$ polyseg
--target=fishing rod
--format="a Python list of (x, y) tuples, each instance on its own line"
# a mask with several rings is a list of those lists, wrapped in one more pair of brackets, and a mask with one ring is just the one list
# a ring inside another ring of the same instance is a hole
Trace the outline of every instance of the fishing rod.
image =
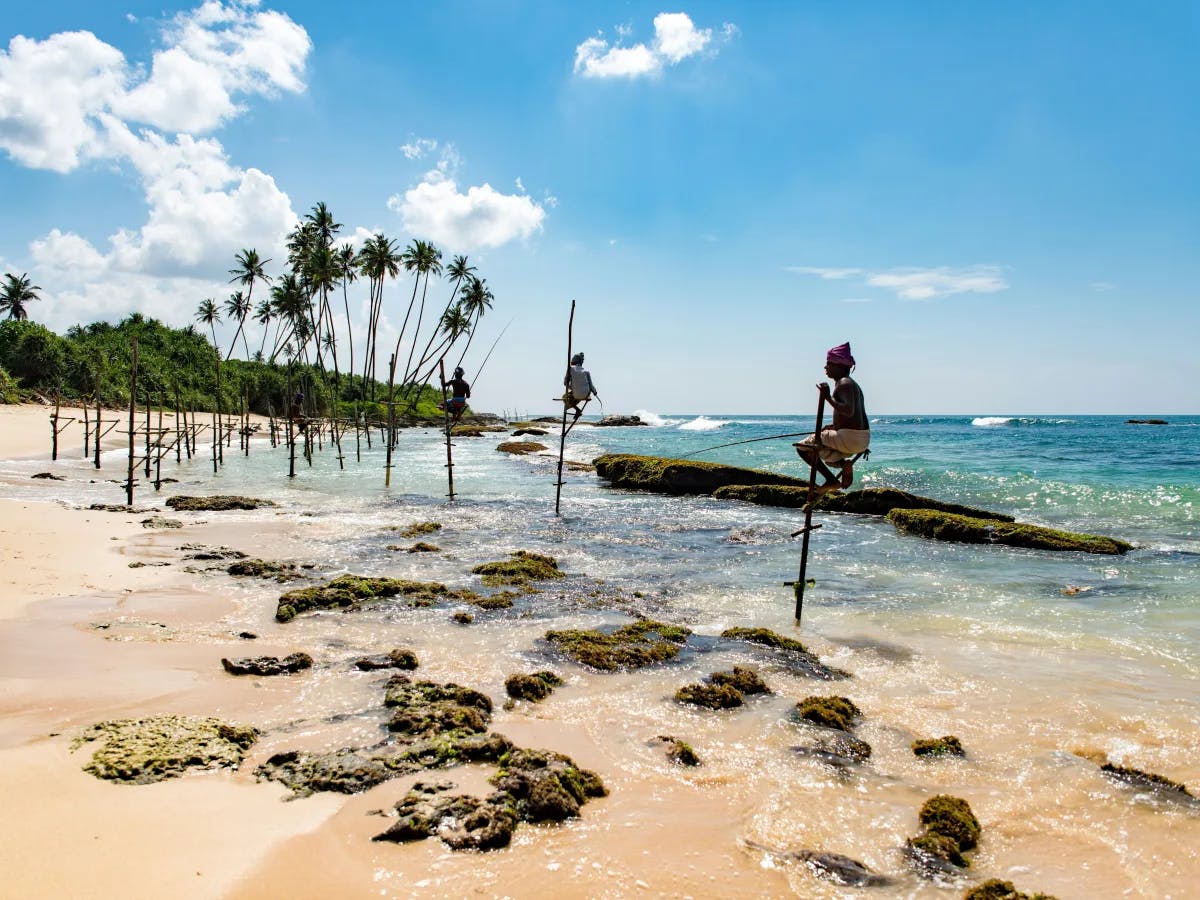
[(472, 382), (477, 381), (482, 371), (500, 340), (504, 335), (515, 319), (511, 319), (497, 337), (481, 364)]
[(741, 440), (705, 448), (686, 454), (675, 458), (682, 459), (702, 453), (710, 451), (747, 443), (780, 439), (791, 437), (808, 437), (816, 432), (805, 432), (803, 433), (792, 433), (749, 439)]

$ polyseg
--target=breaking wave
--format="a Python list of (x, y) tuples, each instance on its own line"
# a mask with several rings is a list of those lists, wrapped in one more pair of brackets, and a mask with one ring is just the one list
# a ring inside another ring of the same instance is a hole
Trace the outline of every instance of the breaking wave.
[(671, 423), (670, 421), (651, 411), (639, 409), (633, 414), (640, 418), (642, 422), (651, 427), (662, 427)]
[(679, 430), (692, 431), (712, 431), (718, 429), (729, 423), (724, 421), (711, 419), (702, 415), (690, 421), (679, 424)]
[(1029, 426), (1053, 426), (1074, 424), (1074, 420), (1063, 418), (1017, 417), (986, 416), (974, 418), (970, 423), (975, 427), (1006, 427)]

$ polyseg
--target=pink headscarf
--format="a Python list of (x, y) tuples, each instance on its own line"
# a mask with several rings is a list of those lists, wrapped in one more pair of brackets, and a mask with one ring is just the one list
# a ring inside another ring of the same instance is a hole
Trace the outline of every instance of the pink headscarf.
[(831, 363), (853, 367), (856, 363), (851, 351), (849, 341), (827, 351), (827, 363)]

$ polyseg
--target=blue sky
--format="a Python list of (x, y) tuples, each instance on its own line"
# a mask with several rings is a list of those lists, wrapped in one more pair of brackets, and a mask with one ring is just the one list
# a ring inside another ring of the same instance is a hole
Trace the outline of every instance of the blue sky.
[[(31, 315), (55, 328), (138, 309), (182, 325), (202, 298), (227, 296), (224, 273), (241, 247), (256, 246), (279, 272), (281, 234), (318, 200), (330, 205), (348, 238), (378, 229), (402, 242), (428, 237), (450, 254), (465, 251), (496, 296), (466, 367), (472, 375), (498, 331), (512, 321), (475, 390), (478, 408), (546, 410), (562, 375), (568, 302), (577, 299), (576, 333), (608, 411), (810, 413), (826, 347), (851, 340), (871, 413), (1200, 412), (1200, 166), (1200, 4), (1106, 4), (528, 3), (346, 4), (265, 1), (261, 4), (31, 3), (5, 12), (0, 40), (0, 170), (0, 269), (29, 273), (44, 290)], [(385, 289), (389, 328), (402, 315), (412, 284), (402, 278)], [(352, 299), (356, 328), (367, 296), (360, 286)]]

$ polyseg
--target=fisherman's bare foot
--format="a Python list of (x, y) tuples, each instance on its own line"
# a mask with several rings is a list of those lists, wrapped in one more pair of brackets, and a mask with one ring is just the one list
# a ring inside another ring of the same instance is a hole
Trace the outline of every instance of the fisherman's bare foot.
[(839, 486), (844, 489), (850, 488), (853, 483), (853, 468), (852, 464), (846, 464), (842, 469), (841, 476), (839, 480)]

